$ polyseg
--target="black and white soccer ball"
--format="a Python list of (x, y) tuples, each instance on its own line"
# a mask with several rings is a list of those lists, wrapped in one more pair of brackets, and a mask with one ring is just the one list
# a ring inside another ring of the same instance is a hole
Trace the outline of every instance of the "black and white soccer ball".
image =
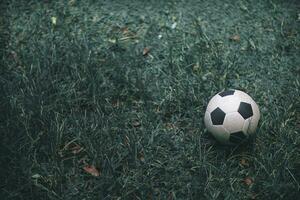
[(247, 94), (239, 90), (229, 90), (218, 93), (214, 96), (209, 102), (206, 110), (204, 119), (205, 125), (207, 129), (218, 141), (222, 143), (231, 145), (238, 144), (248, 139), (251, 135), (255, 133), (260, 117), (260, 112), (258, 106), (254, 100)]

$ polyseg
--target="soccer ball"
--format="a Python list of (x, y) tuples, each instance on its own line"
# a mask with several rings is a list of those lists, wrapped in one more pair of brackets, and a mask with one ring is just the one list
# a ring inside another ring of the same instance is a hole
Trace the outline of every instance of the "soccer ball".
[(204, 119), (205, 125), (208, 131), (221, 143), (231, 145), (238, 144), (248, 139), (252, 135), (253, 135), (257, 127), (260, 116), (260, 112), (258, 107), (254, 100), (247, 94), (239, 90), (229, 90), (218, 93), (214, 96), (209, 102), (206, 110)]

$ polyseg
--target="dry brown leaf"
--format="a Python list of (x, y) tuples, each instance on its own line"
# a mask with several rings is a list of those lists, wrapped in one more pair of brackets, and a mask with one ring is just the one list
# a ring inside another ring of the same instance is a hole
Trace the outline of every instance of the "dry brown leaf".
[(286, 36), (289, 37), (294, 37), (298, 34), (297, 33), (296, 31), (288, 31), (287, 33), (286, 31)]
[(243, 158), (240, 160), (240, 164), (243, 166), (249, 167), (249, 164), (247, 160)]
[(122, 33), (124, 34), (128, 34), (129, 32), (129, 31), (128, 27), (125, 27), (121, 28)]
[(119, 107), (120, 103), (119, 100), (116, 100), (112, 101), (111, 105), (112, 103), (112, 107), (117, 108), (115, 107)]
[(149, 54), (150, 50), (149, 48), (145, 47), (143, 50), (143, 56), (147, 56)]
[(177, 129), (176, 125), (172, 123), (166, 123), (166, 128), (170, 130), (175, 129)]
[(247, 177), (244, 179), (244, 183), (248, 186), (249, 186), (253, 184), (253, 179), (251, 177)]
[(143, 162), (145, 161), (144, 155), (143, 151), (142, 151), (138, 153), (138, 159)]
[(69, 5), (74, 5), (76, 2), (76, 0), (70, 0), (69, 3)]
[(130, 145), (130, 140), (128, 136), (126, 135), (125, 134), (124, 143), (127, 147), (128, 146)]
[(100, 176), (100, 172), (92, 165), (86, 165), (88, 166), (84, 166), (83, 168), (85, 171), (93, 176), (97, 176), (96, 177)]
[(238, 42), (240, 41), (240, 35), (234, 35), (230, 37), (230, 40)]

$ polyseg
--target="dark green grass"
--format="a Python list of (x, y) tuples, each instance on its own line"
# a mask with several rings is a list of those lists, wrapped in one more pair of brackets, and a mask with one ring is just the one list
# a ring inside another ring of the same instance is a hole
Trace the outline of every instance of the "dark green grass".
[[(2, 199), (249, 199), (295, 199), (299, 197), (300, 181), (300, 113), (300, 57), (300, 5), (299, 1), (241, 0), (233, 2), (228, 0), (202, 1), (136, 1), (22, 1), (13, 0), (1, 3), (1, 72), (0, 83), (1, 94), (0, 117), (1, 141), (0, 190)], [(261, 118), (255, 142), (240, 147), (232, 148), (221, 146), (205, 130), (203, 119), (206, 103), (215, 93), (228, 88), (240, 89), (250, 94), (260, 106)], [(95, 178), (82, 169), (87, 164), (96, 166), (102, 175)], [(77, 145), (85, 149), (79, 153), (73, 155), (72, 148)], [(240, 41), (229, 40), (232, 35), (240, 35)], [(143, 56), (144, 47), (150, 48), (149, 55)], [(248, 186), (244, 181), (249, 176), (253, 183)], [(51, 17), (56, 17), (58, 23), (52, 24)]]

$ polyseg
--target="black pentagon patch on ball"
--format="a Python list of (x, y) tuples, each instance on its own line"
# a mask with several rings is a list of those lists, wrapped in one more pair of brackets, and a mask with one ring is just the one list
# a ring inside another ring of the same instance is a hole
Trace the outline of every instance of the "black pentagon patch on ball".
[(249, 117), (253, 116), (253, 112), (251, 104), (245, 102), (241, 102), (239, 106), (238, 111), (244, 119), (248, 119)]
[(233, 143), (240, 143), (246, 139), (247, 138), (245, 134), (241, 131), (233, 133), (230, 134), (230, 136), (229, 141)]
[(224, 121), (225, 117), (225, 112), (223, 112), (218, 106), (211, 114), (211, 118), (213, 125), (222, 125)]
[(228, 91), (224, 91), (218, 94), (221, 96), (222, 97), (230, 95), (233, 95), (235, 91), (233, 90), (226, 90)]

